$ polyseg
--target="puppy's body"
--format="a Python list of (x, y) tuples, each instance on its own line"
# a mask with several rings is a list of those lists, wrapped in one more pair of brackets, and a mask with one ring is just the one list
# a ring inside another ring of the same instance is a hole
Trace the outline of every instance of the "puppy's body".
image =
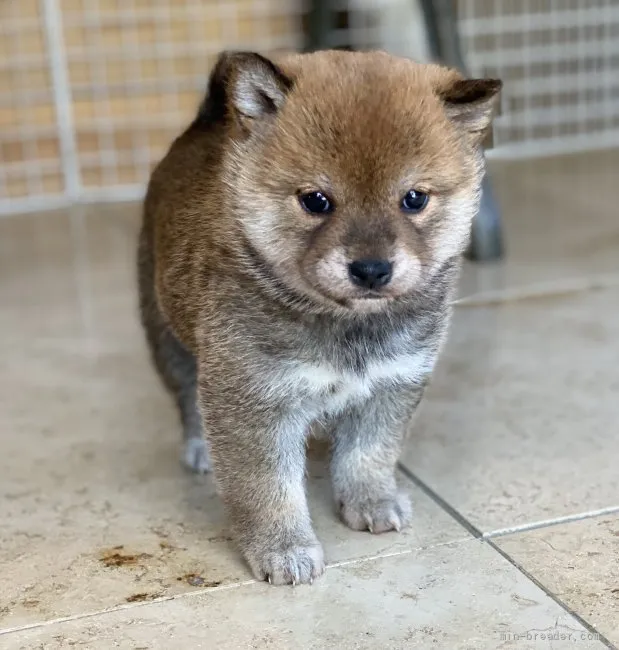
[[(382, 532), (408, 524), (411, 506), (396, 490), (394, 472), (403, 433), (421, 397), (445, 334), (459, 261), (478, 202), (483, 165), (479, 145), (498, 86), (490, 82), (463, 82), (457, 73), (434, 66), (422, 66), (384, 55), (326, 52), (309, 55), (288, 55), (275, 63), (253, 54), (222, 55), (211, 77), (208, 94), (196, 120), (176, 142), (151, 177), (140, 242), (140, 290), (143, 321), (159, 372), (178, 400), (185, 433), (185, 459), (195, 470), (206, 471), (210, 463), (203, 438), (206, 434), (218, 486), (230, 515), (236, 538), (256, 576), (278, 583), (310, 582), (324, 570), (322, 552), (311, 526), (303, 485), (305, 439), (313, 422), (327, 423), (333, 441), (332, 472), (335, 496), (343, 520), (353, 528)], [(431, 199), (415, 218), (403, 212), (401, 196), (414, 187)], [(388, 279), (367, 273), (376, 259), (389, 266)], [(329, 213), (315, 215), (316, 193), (328, 197)], [(360, 273), (351, 265), (360, 259)]]

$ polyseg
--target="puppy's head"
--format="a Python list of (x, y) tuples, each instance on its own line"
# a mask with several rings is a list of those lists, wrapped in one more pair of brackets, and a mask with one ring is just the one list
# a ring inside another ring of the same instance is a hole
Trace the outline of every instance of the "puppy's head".
[(239, 221), (250, 253), (277, 283), (324, 305), (359, 311), (376, 311), (419, 290), (446, 261), (464, 251), (472, 219), (478, 208), (483, 166), (481, 141), (490, 121), (501, 82), (494, 80), (465, 80), (456, 71), (433, 65), (424, 65), (380, 53), (326, 52), (283, 56), (274, 61), (256, 54), (232, 53), (221, 55), (210, 85), (221, 94), (230, 142), (223, 162), (227, 206)]

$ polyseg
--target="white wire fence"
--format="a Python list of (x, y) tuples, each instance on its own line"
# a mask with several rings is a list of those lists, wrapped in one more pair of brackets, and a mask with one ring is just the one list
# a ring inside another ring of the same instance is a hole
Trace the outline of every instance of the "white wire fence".
[(192, 115), (205, 87), (208, 71), (217, 53), (224, 48), (297, 48), (303, 44), (301, 0), (239, 0), (235, 1), (165, 0), (0, 0), (0, 214), (57, 207), (74, 201), (129, 200), (141, 197), (151, 168)]
[[(0, 0), (0, 215), (62, 206), (74, 201), (125, 200), (141, 198), (151, 168), (194, 111), (214, 57), (223, 48), (257, 49), (296, 48), (303, 46), (304, 0)], [(493, 157), (530, 156), (619, 145), (619, 0), (459, 0), (459, 27), (468, 64), (473, 74), (501, 77), (506, 84), (501, 113), (495, 124)], [(421, 11), (416, 0), (341, 0), (330, 37), (332, 46), (377, 47), (422, 60), (428, 57)]]
[(505, 157), (523, 157), (619, 146), (619, 0), (460, 0), (460, 16), (459, 27), (468, 64), (475, 75), (500, 77), (505, 83), (502, 111), (494, 126), (494, 148), (490, 155)]

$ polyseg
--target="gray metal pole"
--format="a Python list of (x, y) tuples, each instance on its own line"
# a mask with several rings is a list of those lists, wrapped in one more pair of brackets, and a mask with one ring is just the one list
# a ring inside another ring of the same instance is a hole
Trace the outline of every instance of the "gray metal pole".
[(308, 41), (306, 45), (306, 51), (311, 51), (328, 48), (330, 44), (330, 40), (329, 36), (333, 27), (333, 10), (331, 0), (314, 0), (309, 3), (308, 22)]

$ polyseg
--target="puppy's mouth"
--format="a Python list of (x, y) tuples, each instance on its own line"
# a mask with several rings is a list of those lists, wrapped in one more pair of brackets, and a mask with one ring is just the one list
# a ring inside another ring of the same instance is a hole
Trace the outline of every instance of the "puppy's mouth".
[(355, 311), (366, 312), (375, 312), (385, 308), (400, 295), (389, 289), (362, 289), (352, 286), (346, 287), (339, 291), (334, 291), (332, 287), (326, 287), (318, 285), (317, 288), (324, 297), (342, 307)]
[(345, 305), (350, 309), (358, 311), (379, 311), (395, 300), (397, 296), (391, 291), (385, 290), (375, 290), (369, 289), (367, 290), (352, 292), (345, 298)]
[(393, 297), (383, 292), (377, 291), (369, 291), (353, 298), (355, 300), (389, 300), (393, 298)]
[(339, 295), (326, 291), (322, 288), (321, 293), (325, 298), (341, 307), (353, 311), (362, 312), (379, 312), (395, 299), (395, 296), (388, 293), (379, 291), (351, 292), (347, 295)]
[(349, 298), (345, 303), (345, 307), (353, 311), (361, 313), (375, 313), (380, 312), (388, 307), (389, 304), (394, 300), (393, 296), (379, 293), (368, 294)]

